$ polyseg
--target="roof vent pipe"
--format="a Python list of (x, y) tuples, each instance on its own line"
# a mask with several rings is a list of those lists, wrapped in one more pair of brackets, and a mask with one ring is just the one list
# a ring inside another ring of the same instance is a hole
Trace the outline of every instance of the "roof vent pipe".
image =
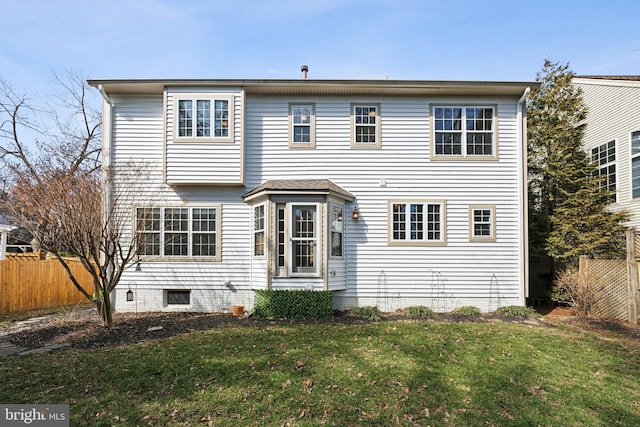
[(301, 67), (302, 77), (303, 79), (307, 79), (307, 74), (309, 70), (309, 67), (306, 65), (302, 65)]

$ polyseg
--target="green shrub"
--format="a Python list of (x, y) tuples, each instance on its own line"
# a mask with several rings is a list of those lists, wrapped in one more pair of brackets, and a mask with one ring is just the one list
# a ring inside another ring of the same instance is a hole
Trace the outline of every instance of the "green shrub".
[(458, 307), (453, 310), (452, 313), (457, 314), (468, 316), (476, 316), (481, 314), (481, 310), (476, 307), (472, 306), (461, 306), (463, 307)]
[(509, 317), (521, 317), (525, 318), (532, 317), (541, 317), (534, 309), (530, 307), (518, 306), (513, 305), (511, 306), (507, 306), (499, 308), (496, 312), (498, 314)]
[(365, 306), (361, 307), (356, 307), (351, 310), (351, 313), (359, 317), (362, 317), (373, 321), (377, 321), (381, 320), (384, 316), (382, 312), (375, 306)]
[(258, 318), (310, 318), (314, 319), (325, 318), (331, 318), (333, 314), (332, 308), (333, 302), (333, 292), (329, 291), (289, 290), (256, 290), (255, 295), (254, 310), (253, 315)]
[(405, 313), (408, 317), (418, 319), (424, 319), (433, 318), (435, 314), (431, 308), (424, 306), (411, 306), (404, 309)]

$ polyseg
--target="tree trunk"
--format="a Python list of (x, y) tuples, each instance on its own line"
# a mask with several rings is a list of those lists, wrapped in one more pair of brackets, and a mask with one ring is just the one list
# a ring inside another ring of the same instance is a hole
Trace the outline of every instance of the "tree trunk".
[(112, 309), (112, 305), (110, 299), (110, 292), (105, 292), (102, 296), (101, 301), (100, 314), (103, 326), (111, 328), (113, 325)]

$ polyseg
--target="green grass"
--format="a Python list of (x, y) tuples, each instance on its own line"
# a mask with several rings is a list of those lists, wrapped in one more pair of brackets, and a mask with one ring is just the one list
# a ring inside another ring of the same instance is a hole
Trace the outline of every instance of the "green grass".
[(323, 425), (496, 425), (589, 426), (640, 425), (640, 344), (637, 339), (619, 340), (561, 327), (545, 327), (506, 323), (449, 323), (429, 322), (380, 322), (361, 325), (321, 324), (257, 327), (233, 326), (125, 347), (87, 351), (61, 351), (45, 355), (6, 358), (0, 365), (0, 403), (70, 403), (72, 426), (149, 425), (310, 426)]

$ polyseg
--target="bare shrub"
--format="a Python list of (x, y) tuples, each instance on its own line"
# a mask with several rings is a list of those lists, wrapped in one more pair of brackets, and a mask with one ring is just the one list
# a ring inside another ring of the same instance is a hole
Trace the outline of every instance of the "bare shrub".
[(566, 302), (576, 309), (577, 314), (587, 316), (592, 314), (595, 305), (599, 297), (605, 286), (605, 284), (600, 275), (590, 272), (586, 268), (581, 270), (574, 266), (568, 266), (565, 270), (559, 273), (554, 283), (554, 287), (552, 297), (554, 301)]

